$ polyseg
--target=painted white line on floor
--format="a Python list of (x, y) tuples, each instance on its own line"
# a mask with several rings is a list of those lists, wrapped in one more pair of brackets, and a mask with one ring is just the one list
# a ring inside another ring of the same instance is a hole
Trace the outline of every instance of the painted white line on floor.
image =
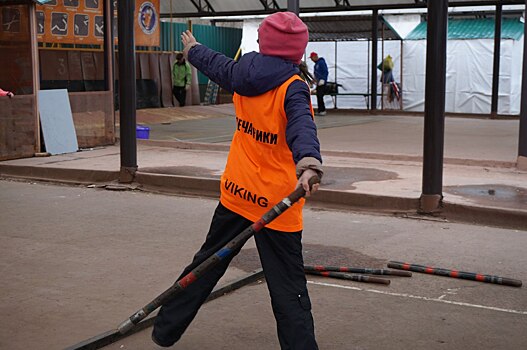
[(460, 302), (450, 301), (439, 298), (434, 298), (419, 296), (403, 293), (395, 293), (372, 289), (365, 289), (357, 287), (326, 283), (312, 281), (308, 281), (309, 284), (331, 287), (360, 291), (375, 293), (406, 298), (417, 299), (423, 300), (443, 303), (469, 307), (503, 312), (523, 315), (527, 315), (527, 311), (514, 310), (475, 304)]

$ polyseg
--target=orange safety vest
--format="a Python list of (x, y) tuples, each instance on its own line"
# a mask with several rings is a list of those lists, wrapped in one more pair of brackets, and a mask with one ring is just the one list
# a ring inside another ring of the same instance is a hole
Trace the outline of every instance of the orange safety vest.
[[(221, 179), (221, 194), (220, 201), (225, 207), (254, 222), (258, 220), (261, 216), (293, 191), (297, 183), (296, 168), (292, 153), (287, 144), (285, 135), (287, 120), (284, 105), (287, 88), (294, 80), (302, 80), (298, 75), (294, 75), (278, 87), (258, 96), (248, 97), (234, 93), (233, 99), (236, 115), (236, 128), (231, 145), (226, 167)], [(302, 209), (305, 201), (301, 199), (267, 226), (271, 229), (288, 232), (299, 231), (303, 229)], [(313, 115), (313, 109), (310, 102), (311, 111)]]

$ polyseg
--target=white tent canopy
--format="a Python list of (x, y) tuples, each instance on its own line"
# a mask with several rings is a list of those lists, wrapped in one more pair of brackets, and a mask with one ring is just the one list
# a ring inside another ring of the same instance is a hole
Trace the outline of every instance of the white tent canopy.
[[(493, 57), (494, 43), (493, 39), (447, 40), (446, 112), (487, 114), (491, 112)], [(329, 69), (328, 81), (343, 84), (338, 92), (360, 94), (351, 96), (338, 96), (336, 101), (338, 108), (348, 108), (365, 109), (368, 104), (366, 97), (361, 95), (369, 92), (371, 85), (371, 42), (365, 40), (351, 41), (309, 42), (306, 51), (306, 61), (310, 70), (313, 71), (313, 63), (307, 57), (313, 50), (325, 59)], [(402, 84), (402, 108), (406, 111), (424, 111), (426, 63), (426, 40), (379, 40), (378, 45), (378, 64), (387, 54), (391, 56), (395, 64), (393, 71), (395, 81)], [(501, 43), (499, 91), (498, 96), (498, 114), (519, 115), (520, 107), (521, 73), (523, 51), (523, 36), (520, 40), (502, 39)], [(244, 20), (242, 43), (242, 52), (258, 51), (257, 38), (257, 29), (261, 19)], [(381, 96), (382, 84), (378, 83), (378, 98), (377, 107), (382, 109)], [(326, 104), (330, 109), (333, 105), (331, 96), (325, 96)], [(394, 27), (398, 25), (404, 28), (405, 24), (400, 21)], [(415, 18), (407, 17), (416, 26)], [(311, 100), (316, 107), (316, 97)]]
[[(447, 46), (446, 99), (445, 111), (456, 113), (472, 113), (489, 114), (491, 110), (493, 55), (494, 41), (490, 39), (475, 39), (471, 40), (448, 40)], [(498, 114), (519, 114), (520, 108), (521, 72), (523, 48), (523, 37), (521, 40), (503, 39), (501, 45), (498, 103)], [(424, 107), (426, 40), (404, 41), (403, 82), (404, 110), (413, 111), (423, 111)]]

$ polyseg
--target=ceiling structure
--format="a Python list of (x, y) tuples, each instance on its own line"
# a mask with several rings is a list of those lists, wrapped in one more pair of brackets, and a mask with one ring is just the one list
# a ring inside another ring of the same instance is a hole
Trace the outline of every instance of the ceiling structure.
[[(200, 17), (223, 16), (262, 15), (269, 14), (278, 11), (282, 11), (287, 9), (287, 0), (161, 0), (161, 17)], [(405, 9), (426, 8), (426, 0), (299, 0), (300, 13), (317, 13), (324, 12), (370, 10), (375, 9)], [(524, 0), (450, 0), (448, 5), (454, 7), (469, 6), (518, 5), (526, 4)]]
[[(302, 18), (303, 22), (308, 26), (309, 32), (309, 41), (341, 41), (364, 40), (372, 40), (372, 16), (365, 16), (329, 16), (307, 17)], [(401, 40), (401, 37), (386, 23), (382, 17), (379, 17), (378, 30), (378, 38), (393, 40)]]
[[(426, 0), (299, 0), (300, 14), (309, 29), (311, 41), (371, 40), (372, 34), (372, 10), (387, 11), (397, 11), (403, 13), (407, 11), (426, 11)], [(161, 0), (161, 17), (174, 19), (181, 18), (194, 18), (198, 17), (209, 20), (213, 23), (228, 22), (257, 17), (280, 11), (287, 10), (288, 0)], [(487, 11), (494, 11), (494, 5), (525, 5), (525, 0), (450, 0), (449, 4), (459, 15), (464, 11), (474, 11), (474, 6), (486, 6)], [(378, 38), (401, 40), (400, 36), (384, 19), (383, 15), (379, 15)]]

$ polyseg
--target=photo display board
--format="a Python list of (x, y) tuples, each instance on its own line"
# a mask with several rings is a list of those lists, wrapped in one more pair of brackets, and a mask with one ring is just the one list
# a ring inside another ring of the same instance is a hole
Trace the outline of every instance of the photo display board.
[[(104, 0), (50, 0), (46, 4), (37, 6), (37, 35), (39, 42), (96, 45), (102, 45), (104, 41)], [(160, 33), (159, 0), (138, 1), (136, 2), (135, 17), (135, 44), (139, 46), (159, 46)], [(114, 18), (115, 25), (114, 30), (114, 36), (117, 37), (116, 26), (116, 18)], [(117, 1), (113, 0), (116, 17)]]
[(5, 42), (26, 42), (30, 40), (29, 31), (29, 24), (28, 5), (14, 5), (12, 6), (0, 6), (0, 41)]

